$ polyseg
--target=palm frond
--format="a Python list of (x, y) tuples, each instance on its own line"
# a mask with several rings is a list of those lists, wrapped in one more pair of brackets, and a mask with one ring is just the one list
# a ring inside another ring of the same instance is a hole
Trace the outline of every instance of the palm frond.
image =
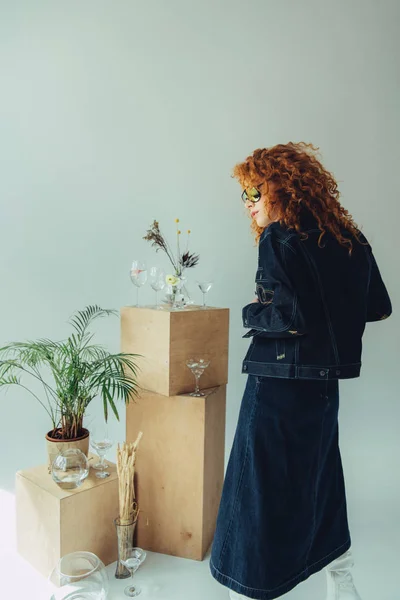
[(53, 425), (55, 424), (55, 416), (51, 406), (47, 407), (35, 393), (31, 391), (28, 387), (22, 384), (21, 378), (14, 374), (13, 369), (14, 365), (10, 362), (6, 363), (2, 362), (0, 365), (0, 387), (16, 385), (24, 389), (34, 396), (36, 400), (40, 403), (47, 413), (52, 421)]
[(47, 344), (40, 341), (29, 341), (24, 343), (16, 342), (12, 343), (0, 349), (0, 356), (5, 358), (12, 357), (12, 359), (22, 364), (29, 366), (38, 366), (43, 363), (52, 359), (53, 353), (52, 347)]
[(12, 363), (8, 363), (2, 362), (0, 365), (0, 387), (8, 385), (18, 385), (20, 382), (20, 378), (15, 375), (12, 370)]
[[(137, 374), (140, 369), (135, 360), (142, 355), (123, 353), (110, 354), (102, 345), (92, 344), (93, 335), (86, 330), (93, 319), (119, 313), (114, 310), (103, 309), (94, 304), (74, 313), (71, 323), (75, 331), (64, 341), (54, 341), (44, 338), (33, 341), (11, 343), (0, 349), (0, 388), (14, 385), (18, 385), (30, 392), (46, 410), (52, 421), (54, 430), (60, 426), (63, 440), (74, 437), (82, 426), (83, 418), (88, 405), (95, 397), (101, 395), (105, 419), (109, 417), (109, 408), (118, 420), (119, 418), (116, 401), (121, 399), (126, 403), (138, 394)], [(24, 376), (29, 376), (38, 381), (43, 385), (47, 400), (48, 408), (37, 395), (24, 384)], [(49, 370), (54, 381), (54, 385), (49, 384), (47, 378)]]
[(88, 326), (94, 319), (106, 316), (112, 315), (116, 315), (119, 313), (113, 309), (103, 309), (97, 305), (91, 305), (80, 311), (76, 311), (70, 320), (70, 322), (80, 336), (84, 335)]
[(92, 361), (99, 362), (103, 361), (109, 354), (107, 350), (101, 346), (97, 345), (90, 346), (84, 346), (80, 351), (80, 355), (83, 361)]
[(119, 421), (119, 415), (114, 402), (113, 397), (106, 385), (104, 385), (102, 389), (102, 394), (104, 406), (104, 412), (105, 420), (107, 423), (108, 413), (107, 406), (107, 402), (109, 403), (117, 420)]

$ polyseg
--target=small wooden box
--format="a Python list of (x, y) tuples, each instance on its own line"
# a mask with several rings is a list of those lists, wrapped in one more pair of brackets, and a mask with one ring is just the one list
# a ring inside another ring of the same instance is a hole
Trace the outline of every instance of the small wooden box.
[(168, 396), (173, 396), (186, 393), (193, 389), (194, 378), (185, 361), (192, 357), (207, 357), (211, 361), (201, 378), (201, 385), (206, 388), (227, 384), (228, 373), (229, 309), (208, 307), (204, 309), (196, 306), (189, 306), (183, 310), (174, 311), (166, 307), (160, 310), (150, 307), (122, 307), (121, 312), (121, 351), (143, 355), (135, 361), (140, 368), (138, 375), (138, 383), (142, 388)]
[(62, 556), (75, 551), (90, 551), (96, 554), (106, 565), (117, 560), (117, 541), (114, 520), (119, 515), (118, 492), (118, 479), (115, 465), (108, 461), (110, 476), (106, 479), (95, 478), (95, 471), (91, 468), (88, 477), (79, 488), (72, 490), (63, 490), (53, 481), (46, 464), (26, 470), (18, 471), (16, 477), (17, 547), (19, 553), (46, 578)]
[(212, 542), (221, 495), (224, 475), (226, 385), (205, 390), (205, 397), (192, 397), (188, 395), (164, 396), (148, 391), (142, 391), (140, 397), (127, 406), (126, 441), (134, 441), (139, 431), (143, 431), (136, 462), (136, 495), (140, 511), (136, 532), (138, 546), (152, 551), (191, 559), (202, 560)]

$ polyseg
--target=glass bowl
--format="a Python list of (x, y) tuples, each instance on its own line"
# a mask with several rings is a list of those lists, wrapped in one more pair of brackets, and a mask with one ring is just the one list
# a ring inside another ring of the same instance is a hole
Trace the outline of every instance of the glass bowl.
[(80, 486), (89, 474), (89, 466), (88, 459), (82, 451), (78, 449), (67, 449), (59, 454), (53, 461), (51, 472), (53, 480), (63, 489), (73, 489)]
[(109, 580), (105, 565), (96, 555), (90, 552), (81, 551), (68, 554), (61, 558), (52, 572), (48, 580), (50, 588), (52, 594), (49, 600), (106, 600), (109, 589)]

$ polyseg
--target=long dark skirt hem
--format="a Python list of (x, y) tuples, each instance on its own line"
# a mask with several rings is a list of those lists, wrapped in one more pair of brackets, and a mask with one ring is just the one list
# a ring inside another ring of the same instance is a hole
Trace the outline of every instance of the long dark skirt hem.
[(214, 565), (211, 559), (209, 565), (212, 576), (220, 583), (236, 593), (244, 595), (254, 600), (273, 600), (287, 593), (315, 573), (321, 570), (347, 551), (351, 545), (351, 538), (349, 537), (347, 541), (323, 558), (307, 567), (293, 578), (273, 589), (266, 590), (251, 588), (243, 585), (239, 582), (219, 571)]
[(272, 600), (284, 594), (347, 551), (351, 543), (347, 517), (345, 486), (339, 443), (338, 413), (339, 407), (338, 381), (308, 381), (275, 379), (249, 376), (242, 400), (235, 436), (226, 472), (210, 559), (211, 574), (221, 583), (236, 592), (254, 600)]

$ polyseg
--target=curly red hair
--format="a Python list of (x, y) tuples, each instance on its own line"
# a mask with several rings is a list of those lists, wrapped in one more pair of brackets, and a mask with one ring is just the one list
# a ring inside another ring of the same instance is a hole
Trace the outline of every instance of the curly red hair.
[[(351, 215), (339, 202), (340, 193), (333, 175), (327, 171), (313, 153), (320, 149), (304, 142), (294, 143), (290, 142), (286, 144), (279, 144), (270, 148), (258, 149), (243, 162), (234, 167), (232, 176), (236, 178), (244, 190), (259, 185), (261, 181), (266, 183), (268, 189), (267, 212), (275, 211), (279, 216), (280, 223), (302, 234), (301, 218), (306, 209), (315, 217), (321, 231), (319, 246), (327, 230), (334, 236), (341, 245), (348, 247), (350, 255), (353, 247), (351, 237), (355, 237), (359, 241), (360, 232)], [(257, 243), (263, 230), (253, 219), (251, 225)], [(270, 193), (268, 182), (273, 182), (275, 189), (273, 194)], [(343, 228), (353, 235), (347, 237), (343, 235)]]

